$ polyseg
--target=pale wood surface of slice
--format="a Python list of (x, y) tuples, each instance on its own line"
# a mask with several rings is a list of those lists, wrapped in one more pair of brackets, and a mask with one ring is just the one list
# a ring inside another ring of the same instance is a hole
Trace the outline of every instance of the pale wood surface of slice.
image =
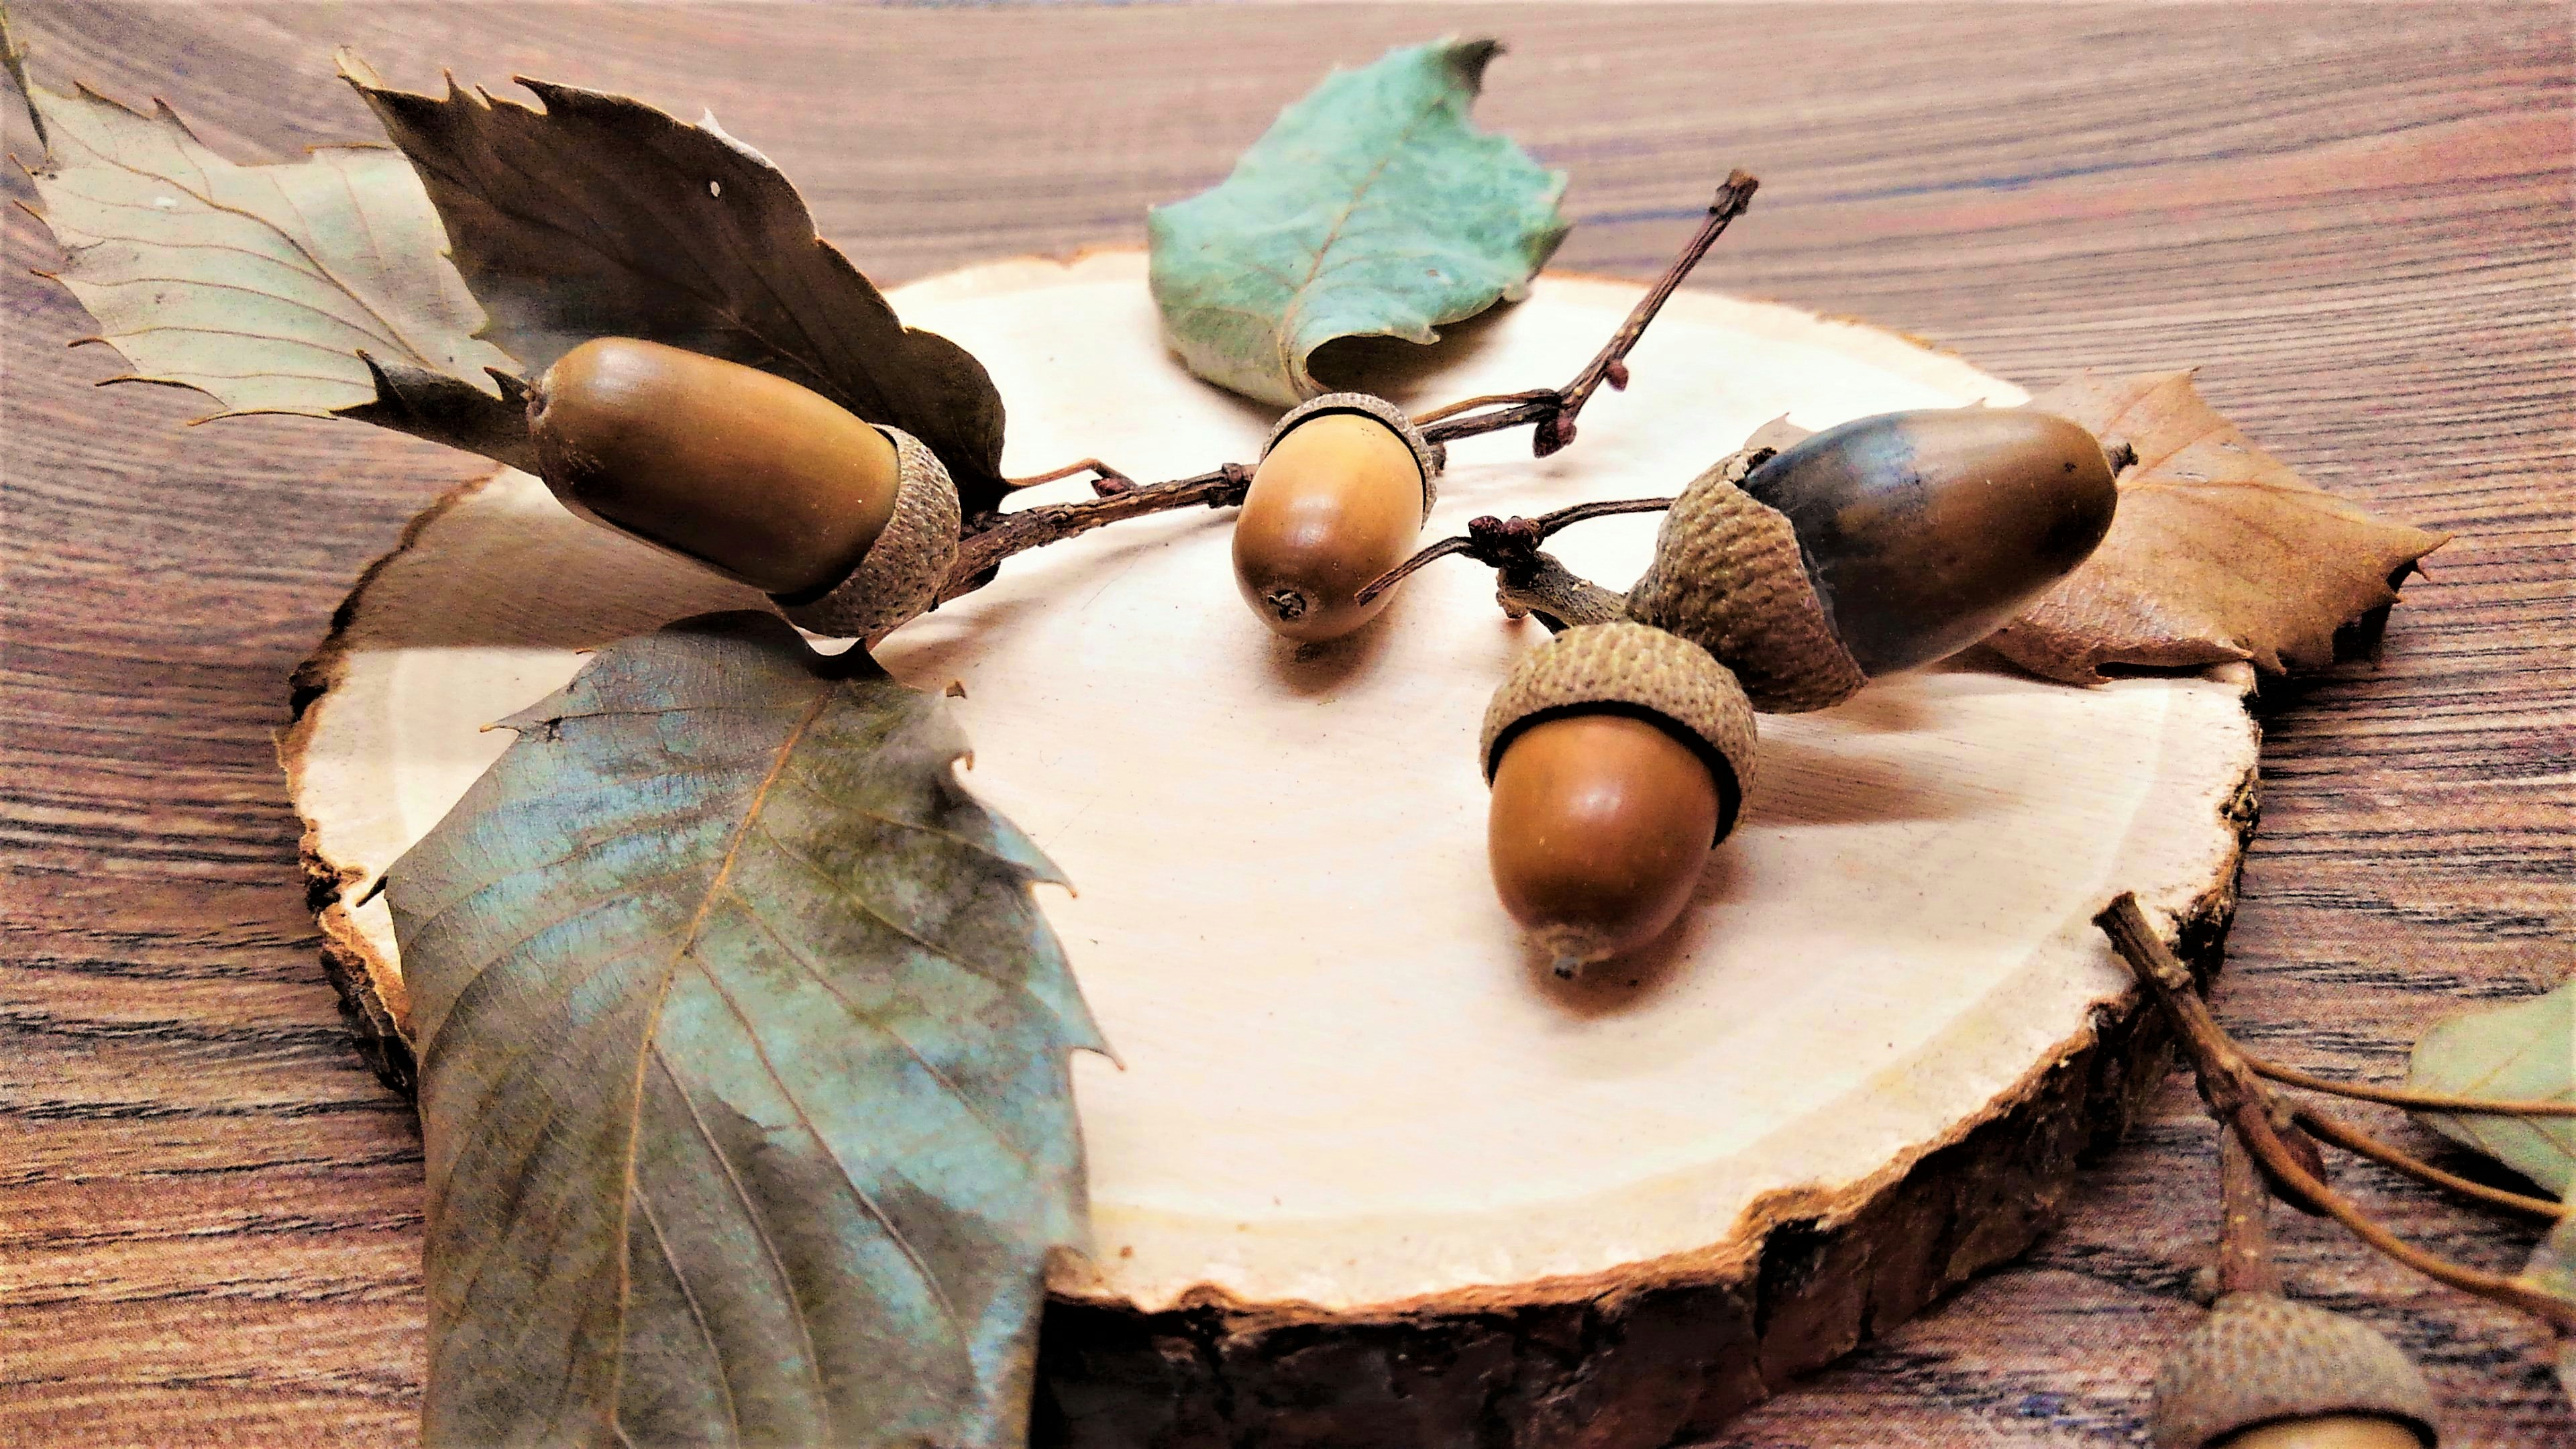
[[(2393, 614), (2382, 660), (2307, 681), (2264, 702), (2264, 813), (2213, 1005), (2226, 1024), (2276, 1058), (2326, 1073), (2394, 1080), (2416, 1032), (2463, 1001), (2535, 994), (2576, 968), (2568, 774), (2576, 653), (2569, 455), (2576, 377), (2569, 339), (2571, 21), (2539, 4), (1458, 6), (935, 9), (642, 5), (300, 6), (11, 0), (37, 82), (169, 101), (210, 144), (249, 162), (376, 134), (362, 102), (331, 79), (331, 48), (347, 42), (404, 85), (534, 74), (715, 114), (793, 175), (826, 234), (888, 284), (996, 257), (1142, 239), (1144, 207), (1205, 188), (1322, 69), (1457, 30), (1508, 41), (1477, 114), (1573, 174), (1563, 266), (1644, 280), (1671, 251), (1730, 164), (1759, 171), (1763, 191), (1697, 282), (1930, 336), (2031, 389), (2091, 366), (2129, 373), (2193, 366), (2214, 405), (2311, 480), (2398, 519), (2457, 535)], [(288, 717), (279, 691), (359, 572), (424, 508), (489, 465), (363, 426), (277, 418), (187, 428), (201, 396), (91, 384), (120, 370), (69, 296), (29, 272), (62, 265), (40, 222), (7, 208), (0, 554), (0, 863), (0, 1441), (51, 1446), (411, 1443), (422, 1371), (419, 1142), (410, 1108), (360, 1061), (323, 973), (271, 735)], [(2213, 1133), (2186, 1081), (2138, 1057), (2146, 1113), (2122, 1141), (2017, 1142), (1981, 1170), (2072, 1149), (2086, 1160), (2038, 1247), (1697, 1442), (1729, 1449), (2036, 1449), (2137, 1442), (2154, 1365), (2198, 1316), (2187, 1289), (2217, 1227)], [(2291, 1293), (2362, 1317), (2415, 1354), (2446, 1403), (2452, 1449), (2522, 1449), (2576, 1438), (2544, 1331), (2356, 1249), (2339, 1229), (2283, 1213), (2275, 1221)], [(2412, 1239), (2503, 1272), (2528, 1259), (2536, 1231), (2348, 1161), (2337, 1183)], [(1308, 1339), (1229, 1335), (1209, 1312), (1170, 1367), (1331, 1359)], [(1579, 1315), (1520, 1314), (1535, 1361), (1584, 1341)], [(2371, 1127), (2461, 1171), (2481, 1170), (2389, 1109)], [(0, 98), (9, 151), (36, 154), (22, 111)], [(1292, 1433), (1297, 1401), (1245, 1398)], [(23, 174), (0, 167), (0, 191), (32, 204)], [(1502, 1396), (1513, 1360), (1478, 1360)]]
[[(877, 652), (899, 679), (952, 700), (975, 746), (971, 785), (1033, 835), (1078, 887), (1044, 902), (1121, 1062), (1076, 1061), (1097, 1242), (1057, 1278), (1060, 1296), (1147, 1317), (1196, 1303), (1316, 1327), (1502, 1313), (1669, 1285), (1749, 1293), (1774, 1228), (1867, 1242), (1823, 1280), (1957, 1276), (1956, 1241), (1984, 1239), (1987, 1259), (2019, 1248), (2058, 1175), (1990, 1181), (1991, 1201), (1946, 1206), (1941, 1234), (1854, 1228), (1877, 1200), (1920, 1195), (1914, 1164), (1977, 1129), (2114, 1131), (2129, 1104), (2113, 1092), (2057, 1125), (2049, 1073), (2135, 1009), (2090, 915), (2124, 887), (2201, 928), (2226, 920), (2256, 763), (2245, 670), (2077, 689), (1962, 666), (1889, 680), (1836, 711), (1767, 719), (1744, 824), (1716, 854), (1684, 924), (1651, 950), (1563, 986), (1520, 949), (1487, 881), (1475, 732), (1491, 690), (1543, 629), (1499, 615), (1490, 572), (1461, 560), (1417, 576), (1377, 624), (1330, 647), (1277, 641), (1236, 598), (1226, 515), (1197, 510), (1107, 529), (1009, 562), (998, 581), (895, 633)], [(506, 472), (443, 503), (368, 579), (306, 687), (321, 689), (284, 748), (317, 877), (340, 885), (325, 930), (399, 1024), (399, 956), (373, 883), (509, 742), (487, 726), (560, 686), (588, 646), (757, 596), (569, 516), (528, 475)], [(1429, 526), (1674, 488), (1773, 416), (1817, 428), (1897, 407), (2019, 403), (2020, 390), (1886, 332), (1696, 291), (1677, 298), (1633, 357), (1634, 385), (1594, 406), (1578, 447), (1536, 464), (1517, 434), (1458, 444)], [(893, 294), (905, 318), (967, 344), (1015, 402), (1011, 471), (1094, 452), (1147, 479), (1255, 456), (1269, 417), (1191, 378), (1166, 356), (1135, 251), (977, 266)], [(1446, 396), (1496, 391), (1589, 354), (1640, 295), (1634, 284), (1548, 275), (1527, 301), (1461, 339), (1436, 377)], [(1657, 519), (1632, 515), (1560, 537), (1569, 564), (1619, 584), (1643, 568)], [(1702, 1405), (1668, 1391), (1602, 1443), (1659, 1445)], [(1719, 1394), (1762, 1351), (1749, 1339), (1726, 1361), (1656, 1363)], [(1356, 1381), (1340, 1386), (1352, 1444), (1379, 1422)], [(1100, 1374), (1063, 1369), (1060, 1396), (1096, 1394)], [(1429, 383), (1396, 377), (1397, 401), (1427, 406)], [(1816, 1355), (1775, 1348), (1772, 1380)], [(1671, 1354), (1648, 1342), (1577, 1357)]]

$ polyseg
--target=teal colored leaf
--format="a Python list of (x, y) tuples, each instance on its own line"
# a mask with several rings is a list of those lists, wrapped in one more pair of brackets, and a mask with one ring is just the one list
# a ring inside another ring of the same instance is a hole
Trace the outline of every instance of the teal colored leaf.
[[(30, 110), (44, 121), (49, 157), (33, 177), (47, 223), (68, 258), (56, 278), (88, 309), (132, 371), (111, 381), (159, 382), (197, 389), (221, 404), (215, 417), (262, 413), (354, 416), (517, 463), (524, 454), (525, 426), (509, 354), (476, 336), (485, 316), (447, 255), (445, 234), (417, 175), (397, 152), (381, 147), (321, 146), (300, 164), (238, 166), (204, 145), (166, 105), (144, 115), (87, 90), (66, 96), (29, 86)], [(387, 378), (399, 380), (401, 399), (379, 389)]]
[[(2576, 980), (2543, 995), (2495, 1007), (2466, 1011), (2443, 1018), (2425, 1032), (2413, 1052), (2407, 1086), (2418, 1091), (2493, 1099), (2576, 1101)], [(2576, 1184), (2576, 1118), (2451, 1114), (2417, 1111), (2413, 1115), (2431, 1129), (2496, 1159), (2559, 1196)]]
[(423, 1436), (430, 1445), (573, 1444), (1020, 1445), (1025, 1439), (1046, 1250), (1080, 1240), (1087, 1215), (1067, 1053), (1102, 1044), (1029, 887), (1057, 875), (1029, 840), (962, 790), (953, 768), (967, 744), (938, 701), (894, 684), (861, 653), (819, 657), (774, 616), (708, 615), (602, 650), (564, 690), (507, 722), (519, 738), (387, 880), (421, 1054), (431, 1348)]
[(640, 337), (758, 367), (813, 389), (867, 420), (912, 432), (943, 459), (969, 516), (996, 506), (1007, 491), (1001, 479), (1004, 406), (984, 367), (963, 348), (936, 334), (905, 327), (871, 281), (817, 231), (804, 199), (772, 163), (706, 118), (694, 126), (632, 98), (522, 78), (543, 109), (450, 85), (442, 97), (390, 89), (356, 57), (342, 53), (343, 72), (420, 174), (449, 233), (466, 280), (493, 316), (491, 336), (537, 370), (592, 336)]
[(1326, 390), (1307, 370), (1315, 350), (1336, 338), (1383, 335), (1426, 344), (1438, 340), (1437, 328), (1520, 296), (1570, 226), (1558, 209), (1566, 176), (1541, 167), (1508, 138), (1477, 131), (1467, 115), (1497, 41), (1448, 41), (1396, 50), (1363, 70), (1337, 72), (1284, 112), (1216, 189), (1150, 213), (1151, 284), (1172, 344), (1193, 373), (1246, 396), (1287, 406)]

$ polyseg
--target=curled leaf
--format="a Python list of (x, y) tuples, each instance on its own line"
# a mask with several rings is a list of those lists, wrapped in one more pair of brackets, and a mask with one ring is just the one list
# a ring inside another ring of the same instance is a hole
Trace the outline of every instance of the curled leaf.
[(1045, 1251), (1083, 1231), (1081, 1155), (1065, 1055), (1101, 1043), (1028, 886), (1055, 873), (1029, 840), (963, 792), (952, 767), (967, 746), (938, 701), (890, 681), (862, 653), (817, 657), (773, 615), (706, 615), (601, 651), (565, 689), (506, 723), (520, 738), (387, 877), (421, 1051), (431, 1348), (423, 1437), (430, 1443), (1017, 1445), (1025, 1438)]
[(2555, 1227), (2536, 1247), (2521, 1277), (2526, 1284), (2576, 1304), (2576, 1192), (2571, 1192)]
[(2336, 631), (2397, 599), (2396, 584), (2448, 536), (2391, 523), (2307, 483), (2285, 464), (2256, 447), (2199, 396), (2188, 371), (2117, 378), (2082, 373), (2025, 405), (2074, 420), (2106, 439), (2126, 439), (2138, 460), (2119, 475), (2120, 503), (2110, 533), (2090, 560), (1987, 642), (2023, 668), (2071, 683), (2099, 683), (2105, 665), (2184, 669), (2243, 659), (2271, 675), (2331, 665)]
[(776, 166), (707, 119), (694, 126), (628, 97), (521, 78), (543, 109), (450, 85), (444, 97), (393, 90), (352, 54), (342, 53), (343, 75), (373, 109), (426, 184), (474, 293), (493, 314), (491, 334), (538, 371), (585, 339), (608, 335), (644, 338), (748, 364), (811, 388), (866, 419), (920, 437), (947, 465), (968, 515), (999, 503), (1004, 414), (998, 391), (972, 354), (938, 335), (904, 327), (877, 289), (837, 248), (817, 235), (806, 203)]
[(1436, 328), (1517, 298), (1569, 229), (1558, 208), (1566, 177), (1541, 166), (1507, 138), (1475, 130), (1467, 115), (1497, 41), (1447, 41), (1396, 50), (1366, 68), (1335, 73), (1281, 115), (1216, 189), (1150, 212), (1151, 285), (1172, 343), (1193, 373), (1249, 397), (1286, 406), (1327, 390), (1307, 370), (1315, 349), (1337, 338), (1383, 335), (1425, 344), (1438, 340)]
[[(516, 366), (509, 354), (475, 336), (485, 316), (446, 255), (445, 236), (420, 182), (399, 154), (381, 147), (322, 146), (303, 163), (241, 167), (206, 147), (166, 105), (144, 115), (83, 88), (70, 97), (30, 87), (29, 106), (48, 123), (49, 162), (32, 174), (47, 223), (69, 259), (56, 277), (91, 313), (133, 372), (116, 380), (179, 384), (206, 393), (222, 405), (214, 417), (259, 413), (357, 416), (514, 462), (525, 433), (504, 377)], [(386, 378), (399, 378), (398, 396), (379, 389)]]
[[(2538, 1245), (2519, 1279), (2526, 1285), (2576, 1304), (2576, 1191), (2571, 1191), (2562, 1205), (2562, 1215), (2553, 1230)], [(2576, 1404), (2576, 1335), (2561, 1338), (2555, 1358), (2555, 1365), (2563, 1392)]]
[[(2419, 1091), (2494, 1099), (2576, 1101), (2576, 980), (2543, 995), (2503, 1005), (2455, 1013), (2434, 1023), (2419, 1040), (2412, 1055), (2407, 1087)], [(2576, 1117), (2514, 1117), (2417, 1111), (2412, 1115), (2436, 1132), (2488, 1155), (2558, 1195), (2566, 1195), (2576, 1183)]]

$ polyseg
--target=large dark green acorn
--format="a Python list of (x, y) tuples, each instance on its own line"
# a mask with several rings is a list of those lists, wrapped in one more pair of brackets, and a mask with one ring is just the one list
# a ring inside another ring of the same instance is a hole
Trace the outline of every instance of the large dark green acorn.
[(1747, 471), (1734, 459), (1695, 479), (1666, 517), (1654, 563), (1628, 596), (1631, 616), (1691, 638), (1738, 672), (1757, 707), (1777, 711), (1820, 708), (1846, 698), (1868, 678), (1932, 662), (1984, 639), (2084, 561), (2107, 533), (2118, 500), (2112, 469), (2097, 438), (2073, 421), (2027, 410), (1974, 408), (1893, 413), (1862, 419), (1811, 436)]

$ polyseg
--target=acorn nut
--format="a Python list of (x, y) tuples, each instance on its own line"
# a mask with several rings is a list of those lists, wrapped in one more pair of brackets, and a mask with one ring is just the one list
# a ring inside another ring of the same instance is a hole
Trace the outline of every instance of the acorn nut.
[(769, 593), (792, 622), (821, 633), (856, 637), (880, 633), (931, 604), (956, 552), (960, 516), (955, 491), (934, 453), (904, 432), (872, 426), (808, 387), (741, 364), (635, 338), (599, 338), (584, 342), (556, 361), (532, 386), (528, 416), (540, 472), (551, 491), (573, 511)]
[(1389, 594), (1359, 605), (1355, 597), (1365, 586), (1406, 559), (1436, 496), (1440, 457), (1401, 410), (1372, 394), (1338, 393), (1319, 396), (1284, 414), (1271, 434), (1234, 526), (1233, 557), (1239, 589), (1258, 617), (1278, 634), (1304, 643), (1336, 639), (1357, 630), (1383, 609)]
[(2239, 1292), (2224, 1297), (2163, 1364), (2154, 1383), (2148, 1426), (2154, 1449), (2433, 1449), (2438, 1443), (2438, 1405), (2422, 1374), (2393, 1343), (2356, 1319), (2266, 1293)]
[(2089, 557), (2109, 529), (2119, 494), (2099, 440), (2077, 423), (2028, 410), (1969, 408), (1890, 413), (1858, 420), (1809, 436), (1748, 471), (1731, 459), (1696, 478), (1665, 517), (1653, 563), (1628, 596), (1631, 617), (1681, 633), (1735, 669), (1759, 709), (1785, 712), (1823, 708), (1849, 697), (1866, 679), (1945, 658), (1994, 632)]
[(1632, 950), (1662, 934), (1683, 911), (1703, 871), (1708, 851), (1732, 829), (1755, 760), (1752, 708), (1730, 672), (1698, 647), (1665, 631), (1621, 621), (1569, 628), (1523, 657), (1492, 698), (1483, 726), (1482, 763), (1490, 784), (1489, 859), (1500, 901), (1559, 976), (1570, 977), (1591, 962)]

